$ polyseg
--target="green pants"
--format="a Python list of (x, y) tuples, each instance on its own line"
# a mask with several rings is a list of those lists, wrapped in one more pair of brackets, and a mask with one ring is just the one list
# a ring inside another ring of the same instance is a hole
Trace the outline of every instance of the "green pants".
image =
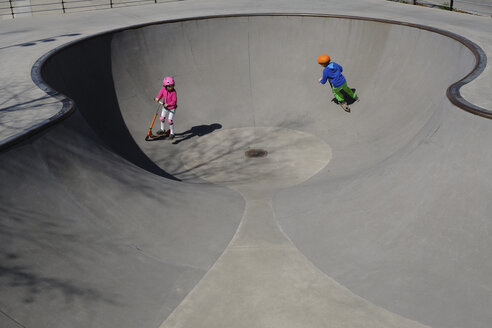
[(337, 88), (333, 87), (332, 88), (333, 93), (338, 102), (344, 102), (345, 100), (341, 91), (342, 89), (347, 94), (354, 99), (357, 97), (355, 93), (348, 87), (347, 82), (345, 82), (342, 86), (338, 87)]

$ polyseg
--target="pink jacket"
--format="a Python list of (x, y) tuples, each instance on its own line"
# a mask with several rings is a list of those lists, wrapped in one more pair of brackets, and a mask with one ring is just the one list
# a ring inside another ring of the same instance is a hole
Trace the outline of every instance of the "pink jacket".
[(174, 90), (170, 92), (167, 91), (165, 87), (163, 87), (159, 92), (157, 96), (158, 100), (162, 98), (164, 103), (168, 105), (167, 109), (175, 109), (177, 106), (177, 95), (176, 90)]

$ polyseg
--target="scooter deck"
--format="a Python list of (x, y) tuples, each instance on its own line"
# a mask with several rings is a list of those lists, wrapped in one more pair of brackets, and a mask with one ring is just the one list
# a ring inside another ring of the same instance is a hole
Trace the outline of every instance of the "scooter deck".
[(151, 141), (165, 138), (165, 137), (169, 136), (170, 132), (170, 130), (166, 130), (164, 134), (160, 135), (155, 135), (151, 133), (151, 134), (146, 136), (145, 140), (147, 141)]

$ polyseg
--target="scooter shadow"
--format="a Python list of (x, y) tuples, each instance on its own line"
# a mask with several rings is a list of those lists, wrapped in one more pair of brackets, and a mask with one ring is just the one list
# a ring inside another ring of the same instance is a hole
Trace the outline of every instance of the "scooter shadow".
[(222, 125), (218, 123), (212, 123), (214, 124), (206, 125), (200, 125), (191, 127), (190, 129), (181, 133), (176, 133), (175, 135), (176, 137), (172, 144), (178, 144), (193, 138), (194, 137), (200, 137), (211, 133), (214, 131), (222, 128)]
[[(341, 92), (348, 106), (349, 105), (353, 104), (356, 101), (348, 95), (344, 90), (341, 90)], [(331, 101), (335, 103), (336, 104), (340, 104), (336, 98), (334, 97)], [(355, 87), (350, 89), (355, 93), (356, 91)]]

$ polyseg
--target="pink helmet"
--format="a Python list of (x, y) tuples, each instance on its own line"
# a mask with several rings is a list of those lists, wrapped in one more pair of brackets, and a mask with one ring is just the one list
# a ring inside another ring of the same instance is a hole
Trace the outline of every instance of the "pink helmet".
[(164, 78), (163, 83), (164, 86), (173, 85), (175, 84), (174, 79), (172, 77), (168, 76)]

